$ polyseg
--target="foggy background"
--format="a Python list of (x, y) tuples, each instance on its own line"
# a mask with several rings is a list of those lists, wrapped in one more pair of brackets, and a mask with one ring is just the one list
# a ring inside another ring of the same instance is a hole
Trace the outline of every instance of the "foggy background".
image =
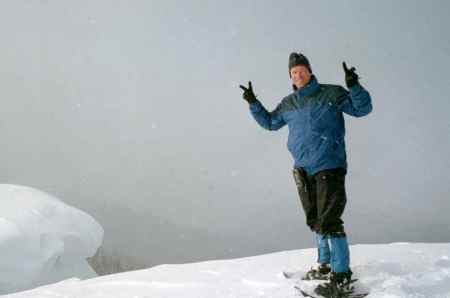
[(291, 173), (293, 161), (286, 147), (287, 127), (276, 132), (264, 131), (252, 118), (238, 86), (251, 80), (257, 96), (270, 111), (291, 89), (287, 65), (289, 52), (300, 51), (308, 57), (319, 82), (345, 85), (341, 61), (356, 67), (362, 83), (372, 95), (374, 111), (365, 118), (346, 117), (348, 158), (346, 226), (350, 243), (379, 243), (403, 241), (450, 242), (450, 174), (450, 97), (450, 40), (448, 36), (450, 5), (448, 1), (173, 1), (2, 1), (0, 5), (0, 182), (31, 186), (50, 193), (64, 201), (91, 214), (105, 229), (104, 250), (107, 254), (131, 258), (146, 266), (221, 258), (231, 258), (313, 246), (313, 236), (307, 228)]

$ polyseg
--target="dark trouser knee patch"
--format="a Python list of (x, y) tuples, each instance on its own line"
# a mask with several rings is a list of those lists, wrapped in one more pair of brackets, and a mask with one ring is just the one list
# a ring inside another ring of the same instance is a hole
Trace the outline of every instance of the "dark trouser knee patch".
[(346, 203), (345, 178), (346, 170), (342, 168), (331, 169), (318, 172), (313, 176), (308, 176), (303, 168), (296, 168), (293, 172), (299, 195), (302, 206), (305, 213), (307, 225), (314, 231), (326, 235), (345, 235), (343, 223), (341, 217), (344, 211)]

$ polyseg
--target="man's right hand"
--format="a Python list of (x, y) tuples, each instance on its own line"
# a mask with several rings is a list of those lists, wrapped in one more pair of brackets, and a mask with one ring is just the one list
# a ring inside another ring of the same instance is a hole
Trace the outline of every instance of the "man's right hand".
[(252, 88), (252, 84), (250, 80), (248, 83), (248, 87), (246, 87), (242, 85), (240, 85), (240, 88), (244, 91), (243, 95), (243, 99), (247, 101), (250, 104), (256, 101), (256, 97), (254, 93)]

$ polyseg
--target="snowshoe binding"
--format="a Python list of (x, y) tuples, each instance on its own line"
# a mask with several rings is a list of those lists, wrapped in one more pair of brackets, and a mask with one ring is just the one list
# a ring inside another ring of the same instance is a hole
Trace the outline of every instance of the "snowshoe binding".
[(330, 277), (331, 269), (329, 264), (321, 264), (316, 268), (311, 268), (302, 278), (302, 280), (328, 280)]
[(368, 295), (368, 293), (359, 293), (355, 291), (355, 287), (354, 283), (358, 280), (356, 279), (351, 279), (352, 273), (351, 269), (347, 272), (339, 272), (341, 273), (331, 272), (330, 274), (330, 278), (329, 282), (323, 283), (318, 285), (314, 291), (314, 293), (323, 297), (330, 298), (362, 298)]

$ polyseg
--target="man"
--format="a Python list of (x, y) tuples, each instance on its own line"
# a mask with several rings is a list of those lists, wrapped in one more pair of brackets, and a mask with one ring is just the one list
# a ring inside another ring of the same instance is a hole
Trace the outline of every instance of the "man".
[(332, 283), (339, 285), (350, 282), (352, 273), (350, 269), (350, 257), (348, 244), (341, 217), (346, 204), (345, 177), (347, 170), (346, 152), (344, 139), (345, 129), (343, 113), (360, 118), (370, 113), (372, 109), (371, 98), (368, 92), (360, 85), (358, 76), (355, 72), (355, 68), (348, 69), (344, 61), (345, 80), (349, 91), (338, 85), (320, 84), (312, 72), (311, 66), (308, 60), (302, 53), (291, 53), (289, 57), (289, 74), (292, 81), (294, 92), (284, 98), (272, 112), (268, 112), (255, 95), (250, 81), (248, 87), (240, 86), (244, 91), (243, 97), (249, 104), (251, 113), (259, 125), (268, 130), (278, 130), (287, 124), (289, 129), (288, 141), (287, 146), (295, 161), (293, 172), (299, 195), (306, 217), (306, 223), (316, 235), (318, 251), (318, 267), (308, 272), (304, 279), (324, 279), (329, 278)]

